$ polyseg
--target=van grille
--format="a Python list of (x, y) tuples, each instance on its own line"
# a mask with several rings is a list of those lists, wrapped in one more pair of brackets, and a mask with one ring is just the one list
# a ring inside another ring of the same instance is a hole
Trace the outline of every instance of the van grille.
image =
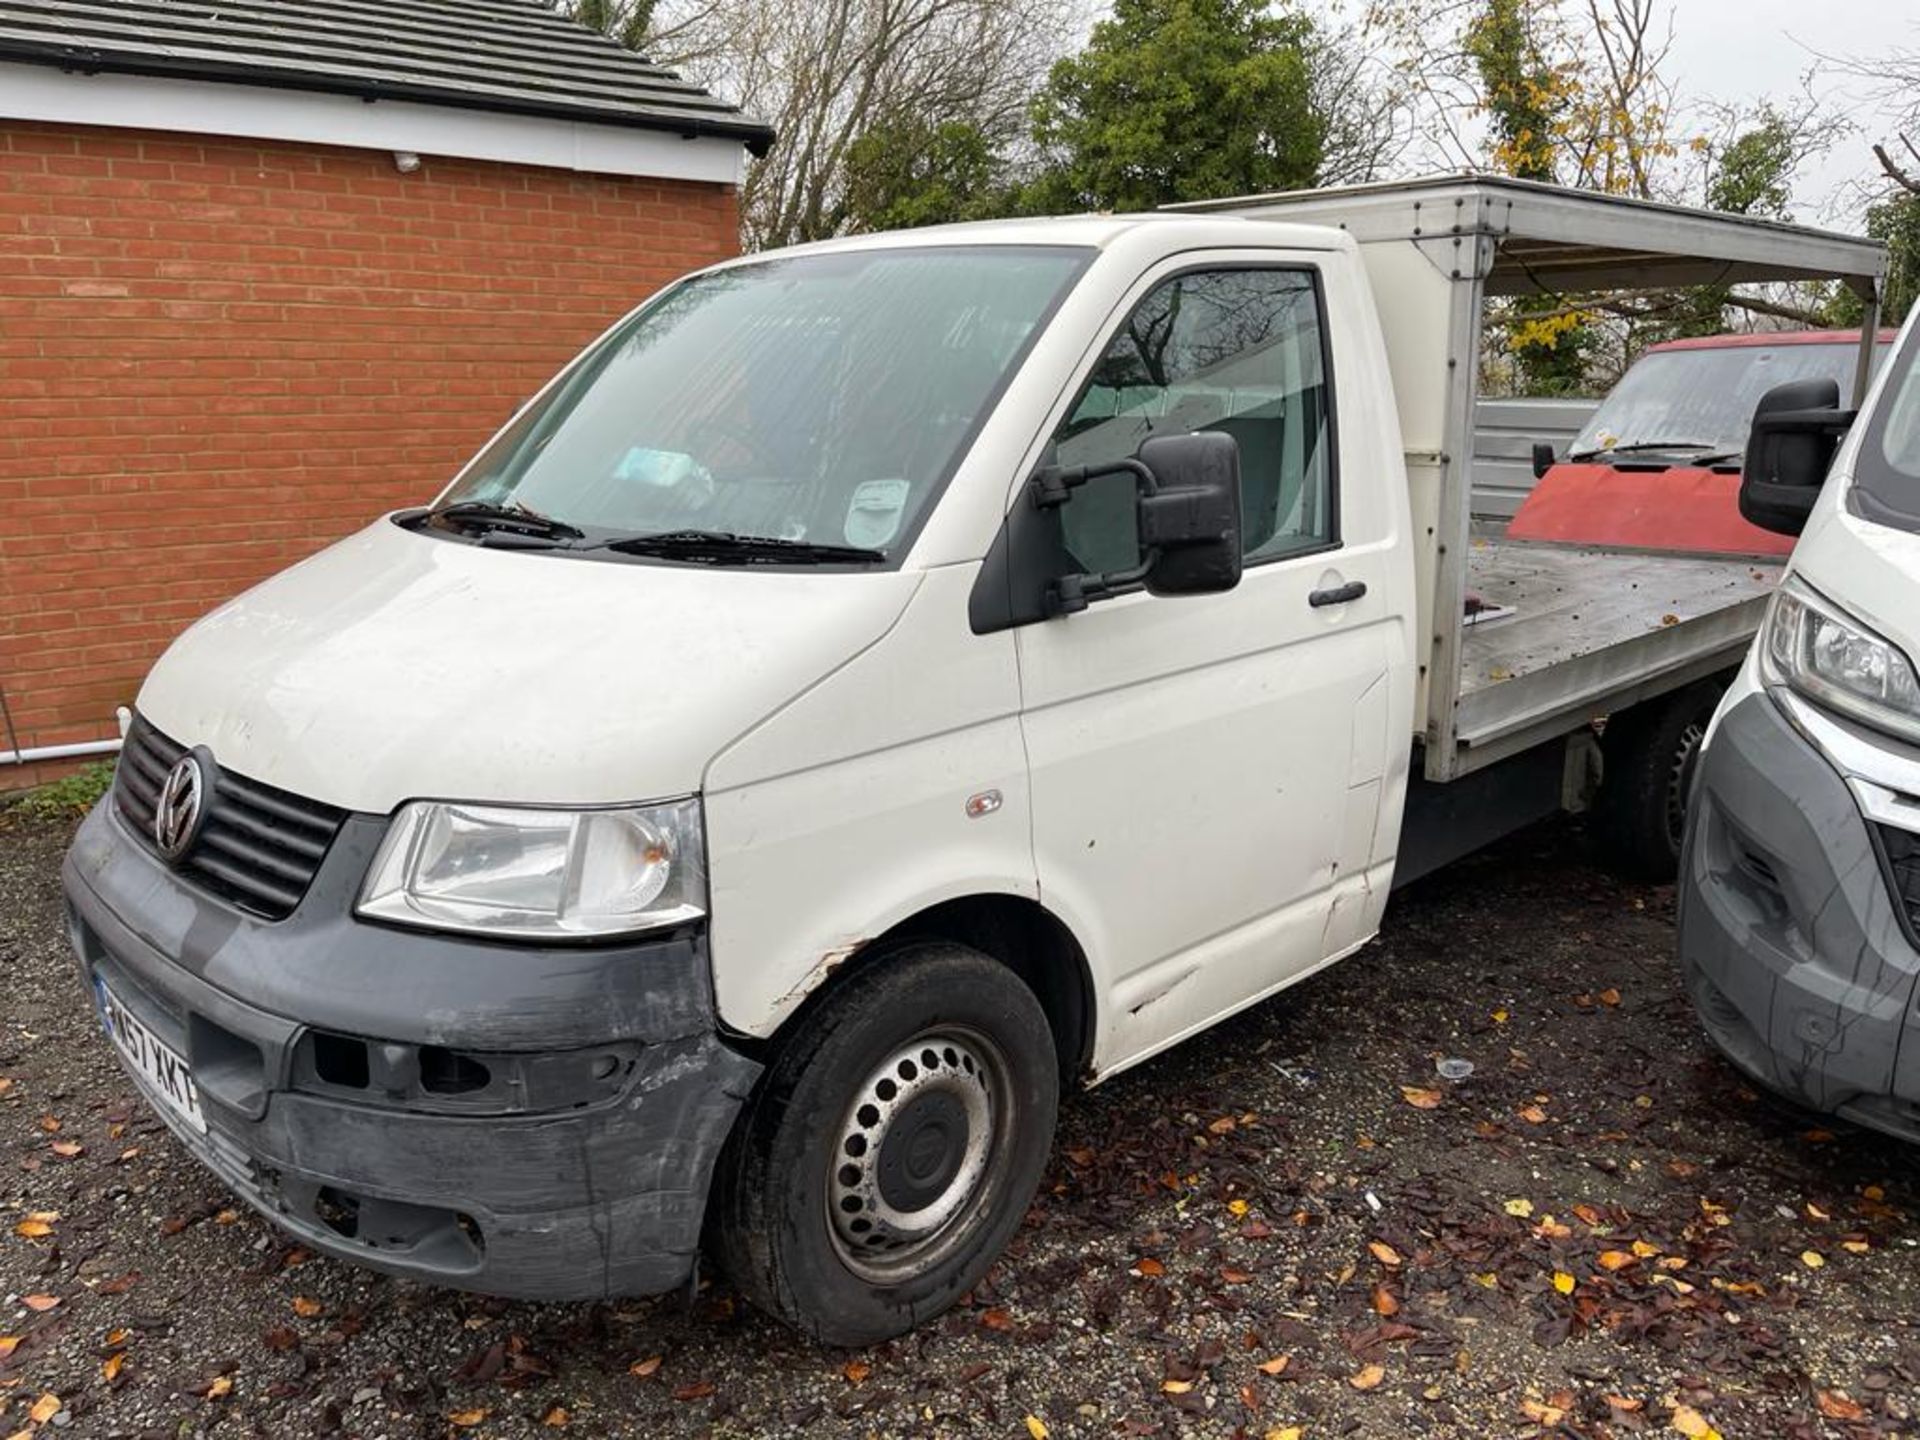
[[(275, 921), (287, 917), (302, 899), (347, 813), (215, 767), (214, 786), (202, 830), (176, 868), (203, 888), (253, 914)], [(136, 714), (123, 746), (114, 781), (115, 807), (142, 844), (158, 854), (153, 835), (154, 807), (166, 773), (187, 750)]]
[(1903, 908), (1908, 920), (1910, 936), (1920, 936), (1920, 835), (1887, 825), (1880, 825), (1878, 829), (1887, 860), (1896, 900)]

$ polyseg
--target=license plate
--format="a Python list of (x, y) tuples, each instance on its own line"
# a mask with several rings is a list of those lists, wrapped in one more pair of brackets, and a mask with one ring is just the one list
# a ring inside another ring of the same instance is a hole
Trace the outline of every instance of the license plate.
[(150, 1100), (198, 1133), (206, 1134), (207, 1128), (198, 1092), (186, 1060), (159, 1039), (121, 1004), (102, 980), (95, 983), (104, 1030), (133, 1071)]

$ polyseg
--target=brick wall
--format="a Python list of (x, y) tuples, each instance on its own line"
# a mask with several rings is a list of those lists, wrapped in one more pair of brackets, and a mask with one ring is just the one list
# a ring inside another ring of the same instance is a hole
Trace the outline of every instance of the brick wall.
[[(7, 123), (0, 130), (0, 681), (22, 747), (112, 736), (112, 716), (171, 637), (215, 604), (391, 508), (428, 499), (487, 435), (589, 338), (663, 281), (737, 250), (736, 197), (724, 187), (427, 158), (416, 173), (400, 175), (388, 153), (108, 129)], [(50, 767), (0, 767), (0, 790), (51, 778)]]

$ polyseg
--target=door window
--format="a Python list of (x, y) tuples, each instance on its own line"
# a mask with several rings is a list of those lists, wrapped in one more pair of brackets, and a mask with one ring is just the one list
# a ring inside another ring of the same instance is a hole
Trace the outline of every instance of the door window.
[[(1329, 387), (1319, 291), (1310, 271), (1264, 268), (1193, 271), (1168, 279), (1141, 301), (1112, 338), (1050, 446), (1050, 464), (1099, 466), (1132, 457), (1151, 435), (1212, 431), (1232, 435), (1240, 449), (1244, 557), (1249, 565), (1332, 544), (1337, 540)], [(1116, 571), (1139, 563), (1134, 482), (1126, 473), (1098, 477), (1078, 490), (1061, 512), (1065, 544), (1075, 563), (1090, 572)]]

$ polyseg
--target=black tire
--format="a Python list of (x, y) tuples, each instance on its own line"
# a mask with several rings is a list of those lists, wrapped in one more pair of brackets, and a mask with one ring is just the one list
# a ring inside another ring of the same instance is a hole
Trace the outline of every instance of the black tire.
[(1051, 1150), (1060, 1075), (1048, 1019), (1032, 990), (1006, 966), (965, 946), (912, 942), (869, 963), (797, 1021), (738, 1119), (716, 1168), (707, 1226), (707, 1247), (720, 1270), (754, 1303), (823, 1343), (859, 1347), (897, 1336), (952, 1305), (980, 1278), (1021, 1223)]
[(1629, 879), (1666, 884), (1677, 877), (1694, 768), (1707, 725), (1726, 685), (1716, 678), (1633, 708), (1609, 720), (1603, 739), (1604, 775), (1591, 809), (1591, 827), (1612, 868)]

